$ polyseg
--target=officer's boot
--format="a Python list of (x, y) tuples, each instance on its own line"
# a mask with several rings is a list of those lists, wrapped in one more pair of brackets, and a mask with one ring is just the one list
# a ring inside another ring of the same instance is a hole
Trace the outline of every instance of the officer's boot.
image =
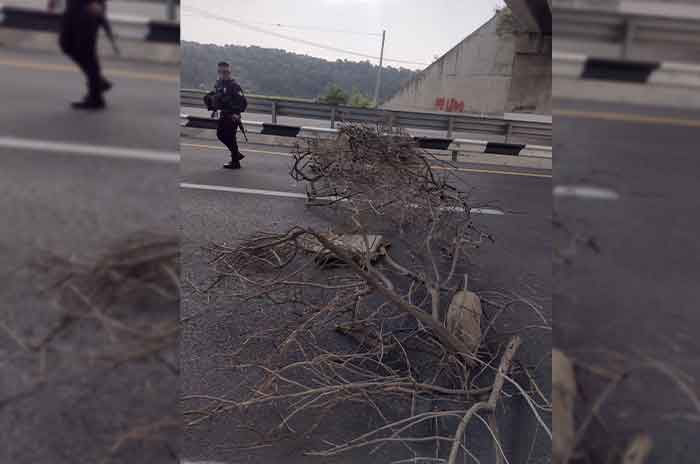
[(105, 108), (106, 104), (102, 94), (104, 90), (111, 88), (111, 84), (110, 84), (100, 76), (92, 79), (89, 83), (89, 90), (87, 95), (83, 101), (73, 103), (72, 107), (76, 109), (89, 110), (99, 110)]
[(234, 159), (232, 156), (232, 160), (228, 163), (223, 166), (224, 168), (229, 169), (241, 169), (241, 166), (238, 158)]

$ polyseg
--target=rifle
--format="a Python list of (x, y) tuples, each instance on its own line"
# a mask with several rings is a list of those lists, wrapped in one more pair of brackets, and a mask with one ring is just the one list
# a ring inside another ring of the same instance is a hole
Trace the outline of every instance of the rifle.
[(236, 120), (238, 121), (238, 125), (240, 128), (243, 135), (245, 139), (246, 143), (249, 143), (246, 131), (242, 123), (242, 118), (240, 117)]

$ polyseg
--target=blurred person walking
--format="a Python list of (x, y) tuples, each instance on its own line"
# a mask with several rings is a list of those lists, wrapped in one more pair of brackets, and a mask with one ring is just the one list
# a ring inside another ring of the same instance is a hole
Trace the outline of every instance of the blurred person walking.
[(241, 114), (247, 109), (247, 102), (241, 86), (233, 79), (230, 64), (222, 61), (217, 64), (217, 73), (218, 77), (213, 90), (205, 98), (205, 102), (209, 110), (214, 111), (213, 117), (218, 113), (219, 117), (217, 131), (217, 137), (228, 149), (232, 160), (222, 167), (229, 169), (241, 169), (240, 160), (245, 157), (240, 153), (236, 139), (238, 127), (242, 127)]
[[(62, 17), (59, 43), (62, 51), (76, 63), (85, 75), (87, 82), (88, 93), (82, 101), (72, 103), (72, 107), (76, 109), (91, 110), (103, 109), (106, 105), (103, 94), (111, 88), (112, 84), (103, 77), (97, 51), (98, 30), (100, 26), (106, 23), (106, 0), (68, 0)], [(48, 0), (48, 10), (53, 12), (57, 9), (59, 0)]]

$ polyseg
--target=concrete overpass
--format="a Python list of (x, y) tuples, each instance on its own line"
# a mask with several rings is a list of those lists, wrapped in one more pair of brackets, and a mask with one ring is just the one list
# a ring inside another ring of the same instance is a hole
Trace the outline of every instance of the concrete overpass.
[(505, 2), (512, 11), (520, 31), (552, 36), (552, 0), (505, 0)]
[[(516, 9), (502, 8), (488, 21), (424, 70), (382, 106), (387, 109), (410, 111), (452, 111), (481, 114), (527, 113), (551, 114), (551, 10), (548, 0), (505, 0)], [(452, 105), (444, 102), (457, 103)]]
[[(552, 0), (505, 0), (507, 7), (498, 11), (495, 16), (436, 61), (403, 87), (382, 106), (387, 109), (411, 111), (455, 111), (482, 114), (525, 113), (550, 114), (551, 107)], [(457, 103), (444, 105), (444, 102)]]

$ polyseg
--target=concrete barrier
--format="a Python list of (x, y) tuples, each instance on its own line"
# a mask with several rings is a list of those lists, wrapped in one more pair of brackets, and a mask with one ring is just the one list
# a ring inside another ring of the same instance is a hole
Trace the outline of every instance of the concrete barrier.
[(622, 60), (601, 59), (581, 54), (554, 52), (552, 70), (553, 78), (553, 93), (555, 97), (625, 103), (654, 105), (681, 108), (700, 109), (700, 65), (666, 62), (645, 62)]

